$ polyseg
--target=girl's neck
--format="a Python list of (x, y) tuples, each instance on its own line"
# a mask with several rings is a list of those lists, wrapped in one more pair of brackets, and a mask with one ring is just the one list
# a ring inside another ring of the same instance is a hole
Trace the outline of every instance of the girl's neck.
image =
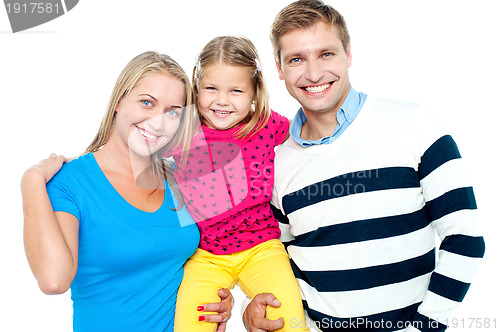
[(249, 122), (251, 121), (252, 115), (251, 110), (246, 117), (242, 120), (234, 125), (228, 128), (222, 129), (216, 128), (213, 126), (208, 122), (201, 116), (200, 115), (201, 121), (201, 123), (208, 128), (215, 130), (225, 131), (226, 130), (230, 130), (236, 128)]

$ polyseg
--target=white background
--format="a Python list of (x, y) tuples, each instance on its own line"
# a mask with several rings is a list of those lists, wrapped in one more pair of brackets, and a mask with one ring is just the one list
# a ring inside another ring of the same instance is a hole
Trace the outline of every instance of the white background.
[[(171, 1), (149, 0), (140, 1), (82, 0), (75, 8), (62, 17), (24, 32), (12, 34), (5, 9), (0, 7), (0, 117), (3, 121), (0, 132), (1, 149), (0, 276), (0, 331), (70, 331), (72, 310), (68, 293), (58, 296), (47, 296), (41, 293), (26, 261), (22, 240), (23, 217), (19, 182), (24, 170), (53, 152), (72, 157), (82, 153), (96, 133), (115, 80), (126, 63), (136, 55), (147, 50), (156, 50), (170, 55), (182, 65), (190, 77), (195, 56), (211, 38), (225, 34), (249, 36), (259, 50), (273, 109), (291, 118), (298, 107), (277, 76), (268, 35), (270, 26), (277, 12), (291, 1)], [(428, 104), (436, 109), (436, 116), (445, 123), (456, 140), (469, 168), (474, 185), (487, 247), (486, 256), (464, 302), (455, 313), (459, 327), (451, 331), (494, 331), (493, 327), (474, 327), (488, 319), (496, 319), (497, 329), (500, 325), (498, 309), (499, 290), (496, 273), (499, 260), (498, 193), (500, 186), (498, 167), (498, 136), (500, 75), (498, 41), (500, 29), (497, 1), (491, 0), (462, 1), (326, 0), (344, 15), (351, 33), (353, 62), (350, 72), (352, 84), (358, 91)], [(242, 331), (239, 314), (235, 309), (228, 331)]]

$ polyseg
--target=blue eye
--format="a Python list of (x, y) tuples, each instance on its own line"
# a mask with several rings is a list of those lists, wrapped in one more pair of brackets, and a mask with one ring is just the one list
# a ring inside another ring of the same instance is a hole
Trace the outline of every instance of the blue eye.
[(323, 57), (328, 57), (333, 56), (333, 53), (329, 52), (327, 52), (323, 54)]
[(148, 107), (152, 107), (154, 105), (148, 100), (141, 100), (141, 102), (144, 106)]
[(175, 110), (169, 110), (165, 113), (171, 117), (179, 117), (180, 115), (179, 111)]

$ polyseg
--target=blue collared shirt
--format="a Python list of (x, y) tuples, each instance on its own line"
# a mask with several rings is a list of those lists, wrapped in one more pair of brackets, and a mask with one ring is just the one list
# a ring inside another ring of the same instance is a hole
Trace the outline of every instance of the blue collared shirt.
[(361, 92), (358, 92), (351, 86), (347, 96), (344, 102), (336, 115), (338, 123), (332, 135), (328, 137), (324, 137), (316, 141), (306, 140), (300, 137), (302, 128), (307, 119), (302, 108), (299, 109), (292, 121), (290, 129), (290, 136), (300, 145), (304, 147), (312, 145), (330, 144), (338, 138), (354, 120), (359, 113), (365, 102), (367, 97), (367, 95)]

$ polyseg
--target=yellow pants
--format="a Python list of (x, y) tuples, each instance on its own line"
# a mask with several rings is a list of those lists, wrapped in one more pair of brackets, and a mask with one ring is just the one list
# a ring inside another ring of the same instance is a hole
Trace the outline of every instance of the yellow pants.
[[(197, 311), (197, 307), (203, 304), (221, 301), (216, 292), (221, 288), (233, 288), (237, 283), (247, 296), (251, 298), (260, 293), (270, 292), (274, 294), (281, 303), (280, 308), (267, 307), (267, 318), (274, 320), (283, 317), (285, 323), (283, 328), (275, 331), (310, 331), (305, 327), (305, 317), (298, 285), (291, 268), (288, 255), (280, 240), (269, 240), (253, 248), (244, 251), (226, 255), (214, 255), (199, 248), (190, 259), (184, 264), (184, 276), (178, 294), (176, 307), (174, 332), (215, 332), (218, 324), (198, 321), (198, 317), (207, 313), (201, 313)], [(236, 313), (234, 318), (240, 319)]]

